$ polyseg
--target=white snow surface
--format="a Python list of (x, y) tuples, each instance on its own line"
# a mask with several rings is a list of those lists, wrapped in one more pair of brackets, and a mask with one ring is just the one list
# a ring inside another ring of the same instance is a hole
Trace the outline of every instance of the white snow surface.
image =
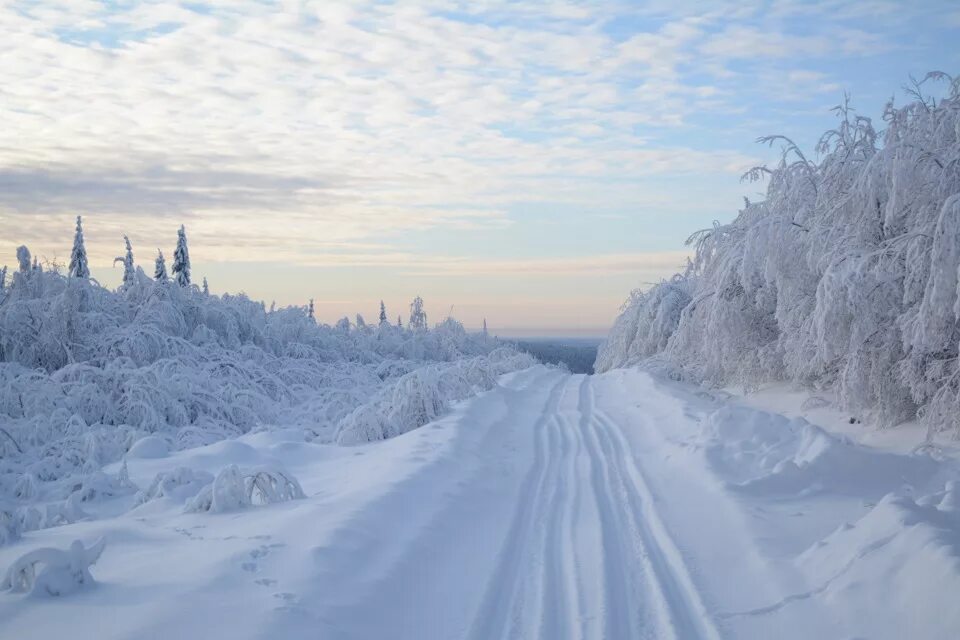
[[(391, 439), (346, 447), (306, 440), (303, 427), (256, 432), (159, 457), (143, 456), (105, 466), (79, 513), (62, 526), (30, 531), (0, 549), (0, 574), (34, 549), (92, 548), (101, 538), (106, 545), (83, 589), (55, 598), (0, 591), (0, 638), (411, 638), (809, 639), (814, 638), (950, 638), (960, 636), (960, 493), (957, 461), (936, 455), (865, 446), (798, 417), (787, 417), (630, 368), (584, 377), (540, 366), (501, 376), (493, 389), (453, 405), (449, 414)], [(229, 488), (230, 508), (191, 512), (187, 507), (217, 477)], [(247, 500), (250, 478), (292, 479), (277, 499)]]

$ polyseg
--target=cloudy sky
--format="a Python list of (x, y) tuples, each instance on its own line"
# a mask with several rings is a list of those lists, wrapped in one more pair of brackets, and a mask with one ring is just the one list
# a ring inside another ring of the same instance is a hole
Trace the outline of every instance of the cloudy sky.
[(243, 1), (142, 2), (77, 0), (54, 2), (9, 0), (0, 4), (0, 263), (13, 263), (15, 246), (24, 244), (51, 262), (68, 259), (74, 215), (83, 214), (94, 277), (113, 287), (120, 277), (111, 264), (129, 233), (138, 263), (150, 267), (158, 247), (171, 254), (179, 224), (186, 224), (196, 279), (206, 275), (214, 292), (237, 291), (280, 304), (302, 304), (312, 296), (324, 322), (359, 311), (373, 317), (381, 297), (395, 316), (419, 293), (435, 321), (450, 312), (474, 327), (483, 318), (504, 331), (602, 332), (630, 290), (669, 274), (682, 264), (689, 232), (733, 217), (744, 195), (755, 197), (761, 187), (739, 182), (741, 172), (775, 153), (753, 143), (759, 135), (783, 132), (810, 150), (846, 90), (865, 115), (876, 117), (907, 80), (933, 69), (960, 74), (960, 4), (952, 1), (778, 0), (607, 2), (524, 2), (429, 0), (423, 2)]

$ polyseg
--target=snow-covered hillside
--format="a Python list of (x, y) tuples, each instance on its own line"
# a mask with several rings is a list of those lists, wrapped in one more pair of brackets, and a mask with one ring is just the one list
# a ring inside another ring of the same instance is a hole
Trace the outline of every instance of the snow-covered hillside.
[[(958, 272), (960, 265), (960, 79), (932, 73), (903, 107), (886, 106), (882, 133), (847, 106), (838, 107), (839, 125), (822, 137), (813, 161), (788, 140), (773, 137), (763, 141), (785, 144), (782, 162), (771, 170), (756, 168), (747, 176), (768, 179), (766, 199), (747, 203), (735, 221), (693, 234), (695, 257), (684, 272), (648, 290), (633, 292), (597, 357), (597, 371), (644, 362), (674, 376), (721, 385), (752, 385), (782, 379), (834, 393), (840, 405), (888, 426), (919, 416), (932, 431), (960, 432), (960, 340)], [(942, 100), (923, 96), (935, 81), (947, 84)]]

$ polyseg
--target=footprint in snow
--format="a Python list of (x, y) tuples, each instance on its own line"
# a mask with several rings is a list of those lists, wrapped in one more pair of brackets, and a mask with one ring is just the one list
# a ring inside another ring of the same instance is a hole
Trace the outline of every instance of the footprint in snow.
[(259, 571), (259, 566), (257, 561), (265, 557), (270, 554), (272, 550), (278, 548), (286, 546), (285, 543), (273, 543), (268, 545), (262, 545), (248, 552), (250, 560), (242, 563), (241, 568), (246, 571), (253, 573)]
[(268, 578), (262, 578), (254, 580), (255, 584), (262, 586), (267, 587), (275, 586), (279, 582), (277, 580)]

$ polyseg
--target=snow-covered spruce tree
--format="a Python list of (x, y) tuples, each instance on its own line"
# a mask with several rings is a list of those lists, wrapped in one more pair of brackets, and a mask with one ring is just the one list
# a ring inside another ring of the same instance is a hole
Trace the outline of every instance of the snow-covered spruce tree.
[(845, 103), (837, 107), (838, 125), (819, 140), (816, 159), (810, 160), (790, 141), (780, 137), (762, 138), (763, 143), (784, 143), (779, 165), (752, 169), (746, 177), (768, 179), (766, 199), (747, 203), (733, 222), (693, 234), (694, 258), (687, 271), (630, 298), (597, 357), (597, 371), (639, 362), (655, 355), (684, 376), (717, 384), (753, 385), (768, 380), (789, 380), (834, 393), (841, 405), (888, 426), (919, 415), (928, 423), (931, 433), (950, 428), (960, 436), (960, 298), (957, 281), (960, 264), (960, 82), (944, 74), (932, 73), (924, 81), (947, 81), (946, 97), (937, 101), (922, 94), (920, 82), (910, 88), (911, 100), (900, 108), (887, 104), (882, 133)]
[(154, 279), (158, 282), (166, 282), (168, 278), (165, 261), (162, 251), (158, 248), (158, 254), (155, 262)]
[(206, 277), (203, 277), (202, 282), (202, 292), (204, 296), (209, 296), (210, 294), (208, 282)]
[(485, 337), (489, 336), (486, 318), (483, 318), (482, 327), (482, 335)]
[(385, 307), (384, 301), (382, 299), (380, 302), (379, 321), (379, 325), (382, 327), (389, 324)]
[(418, 295), (412, 302), (410, 308), (410, 316), (408, 325), (411, 330), (417, 331), (426, 330), (427, 328), (427, 316), (423, 306), (423, 299)]
[(29, 250), (25, 245), (22, 245), (17, 248), (16, 253), (19, 271), (22, 273), (28, 273), (31, 269), (31, 254)]
[(398, 329), (402, 329), (403, 328), (402, 319), (400, 315), (398, 315), (397, 322), (397, 324), (396, 325)]
[(174, 260), (172, 268), (172, 273), (175, 280), (178, 285), (185, 287), (189, 286), (191, 282), (191, 269), (190, 260), (185, 231), (185, 227), (182, 224), (178, 230), (178, 239), (174, 254)]
[(134, 263), (134, 258), (130, 241), (128, 236), (124, 234), (125, 248), (125, 256), (114, 258), (114, 264), (120, 262), (123, 266), (124, 270), (121, 287), (127, 288), (133, 285), (136, 281), (136, 271)]
[(308, 316), (311, 321), (315, 321), (315, 314), (314, 299), (311, 298), (309, 301), (308, 310)]
[(81, 216), (76, 216), (76, 227), (68, 274), (71, 277), (83, 279), (88, 279), (90, 275), (84, 241)]

